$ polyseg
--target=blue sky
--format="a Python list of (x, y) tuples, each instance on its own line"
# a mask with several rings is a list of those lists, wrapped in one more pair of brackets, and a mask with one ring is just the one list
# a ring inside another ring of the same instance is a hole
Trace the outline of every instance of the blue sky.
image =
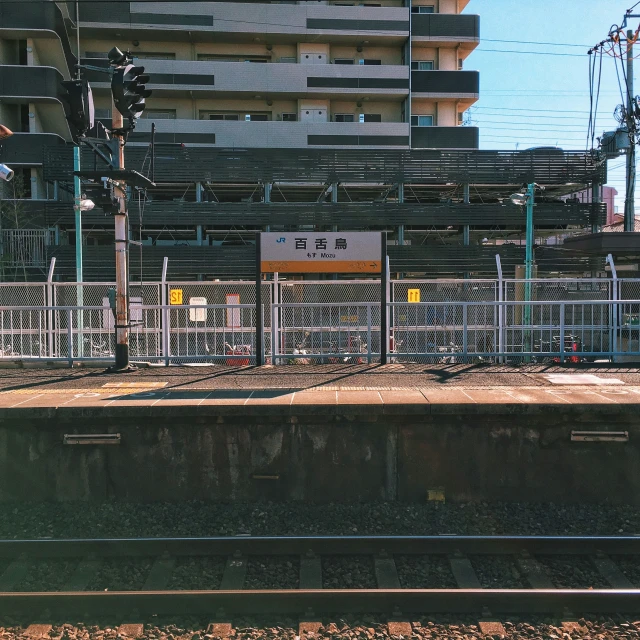
[[(480, 71), (480, 99), (469, 112), (474, 125), (480, 126), (480, 143), (482, 149), (524, 149), (534, 146), (559, 146), (566, 149), (586, 149), (590, 99), (587, 49), (606, 38), (612, 24), (620, 24), (627, 9), (634, 4), (632, 0), (472, 0), (464, 12), (479, 14), (481, 18), (481, 44), (465, 62), (465, 69)], [(596, 135), (616, 128), (613, 112), (621, 97), (613, 58), (604, 56)], [(624, 157), (609, 161), (609, 184), (620, 191), (616, 202), (619, 211), (623, 211), (624, 185)], [(640, 94), (638, 81), (640, 62), (638, 58), (634, 75), (635, 94)], [(636, 30), (640, 19), (632, 19), (628, 26)], [(636, 210), (640, 209), (639, 191), (636, 195)], [(516, 41), (554, 44), (528, 44), (504, 41)], [(509, 51), (534, 52), (530, 53), (513, 53)], [(640, 42), (636, 52), (640, 56)]]

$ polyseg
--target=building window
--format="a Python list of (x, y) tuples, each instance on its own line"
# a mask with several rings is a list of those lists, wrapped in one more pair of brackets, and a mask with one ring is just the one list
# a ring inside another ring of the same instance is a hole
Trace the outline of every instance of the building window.
[(334, 117), (334, 121), (337, 122), (354, 122), (354, 114), (335, 114)]
[(381, 60), (379, 59), (360, 59), (359, 62), (360, 65), (381, 65)]
[(434, 126), (434, 119), (433, 115), (411, 115), (411, 126), (426, 127)]
[(176, 109), (145, 109), (142, 113), (142, 119), (176, 119)]
[(432, 14), (435, 13), (435, 6), (433, 5), (428, 5), (424, 6), (412, 6), (412, 13), (428, 14)]
[(292, 122), (297, 121), (297, 113), (282, 113), (282, 121)]
[(133, 52), (131, 56), (135, 59), (163, 60), (176, 60), (176, 53), (147, 52)]
[(237, 114), (209, 113), (211, 112), (200, 112), (200, 119), (209, 120), (218, 120), (239, 121), (239, 115)]
[(351, 65), (355, 64), (354, 63), (354, 59), (340, 58), (335, 58), (334, 60), (334, 64)]
[(293, 64), (297, 63), (297, 59), (294, 55), (293, 57), (280, 57), (279, 60), (280, 63), (293, 63)]
[(381, 115), (382, 114), (359, 114), (359, 122), (362, 123), (376, 122), (377, 123), (382, 122)]
[(249, 122), (250, 120), (251, 122), (258, 121), (268, 121), (269, 117), (268, 118), (268, 114), (259, 114), (254, 113), (250, 114), (245, 114), (245, 121)]
[(427, 71), (434, 70), (434, 61), (412, 61), (411, 66), (411, 70)]
[(265, 63), (270, 62), (268, 58), (260, 56), (241, 55), (239, 56), (215, 54), (197, 54), (197, 61), (230, 62), (250, 62)]

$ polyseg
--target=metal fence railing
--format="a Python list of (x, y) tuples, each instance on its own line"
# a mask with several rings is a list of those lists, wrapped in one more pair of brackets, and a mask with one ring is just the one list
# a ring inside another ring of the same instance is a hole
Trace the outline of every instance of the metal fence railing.
[[(629, 300), (483, 301), (390, 302), (387, 308), (389, 336), (381, 336), (381, 303), (279, 303), (270, 305), (271, 321), (263, 317), (263, 361), (297, 364), (322, 363), (369, 363), (378, 361), (384, 349), (390, 362), (431, 362), (448, 363), (489, 361), (580, 362), (604, 359), (617, 361), (629, 358), (640, 359), (640, 299)], [(233, 366), (256, 363), (256, 306), (247, 304), (210, 304), (206, 305), (139, 305), (133, 310), (129, 340), (131, 359), (169, 363), (222, 362)], [(109, 306), (0, 306), (0, 359), (83, 360), (113, 360), (115, 354), (113, 315)]]
[[(389, 282), (386, 323), (381, 323), (380, 280), (262, 281), (263, 361), (299, 363), (376, 362), (385, 351), (389, 360), (399, 362), (519, 361), (536, 360), (638, 359), (640, 352), (640, 279), (606, 279), (532, 279), (530, 302), (524, 302), (524, 280), (398, 280)], [(130, 359), (169, 363), (214, 362), (249, 364), (256, 362), (255, 282), (160, 282), (130, 284)], [(114, 358), (114, 321), (107, 294), (113, 283), (57, 283), (50, 280), (46, 283), (0, 283), (0, 359), (110, 360)], [(382, 337), (380, 326), (386, 324), (389, 333)], [(179, 291), (182, 304), (171, 304)]]

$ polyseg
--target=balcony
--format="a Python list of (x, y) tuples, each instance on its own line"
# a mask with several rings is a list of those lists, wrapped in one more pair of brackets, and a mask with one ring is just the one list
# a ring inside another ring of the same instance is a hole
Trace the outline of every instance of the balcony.
[(372, 43), (400, 44), (407, 38), (409, 29), (409, 8), (379, 7), (344, 7), (331, 5), (242, 3), (195, 3), (191, 4), (116, 2), (103, 1), (84, 4), (81, 11), (82, 29), (84, 35), (105, 37), (104, 29), (109, 25), (117, 26), (118, 33), (125, 37), (136, 35), (143, 37), (151, 32), (165, 33), (173, 30), (172, 39), (187, 41), (237, 41), (239, 35), (264, 37), (281, 42), (293, 42), (315, 41), (320, 35), (325, 42), (356, 42), (365, 37)]
[(0, 143), (0, 148), (2, 155), (2, 161), (10, 166), (22, 165), (33, 166), (42, 165), (44, 161), (44, 146), (63, 145), (65, 140), (56, 134), (46, 133), (14, 133), (12, 136)]
[(54, 2), (44, 2), (40, 3), (30, 3), (0, 4), (0, 37), (7, 39), (23, 39), (32, 38), (37, 41), (37, 50), (40, 58), (59, 70), (67, 79), (75, 70), (76, 58), (71, 49), (70, 40), (61, 11)]
[[(196, 120), (158, 120), (156, 124), (156, 141), (162, 142), (194, 144), (229, 148), (317, 148), (334, 146), (360, 148), (364, 147), (409, 148), (409, 126), (404, 123), (318, 123), (270, 121), (264, 122), (248, 122)], [(141, 120), (133, 134), (129, 136), (130, 143), (141, 142), (146, 144), (150, 140), (151, 120)]]
[[(384, 95), (400, 100), (407, 96), (409, 91), (409, 70), (407, 66), (395, 65), (370, 66), (350, 65), (310, 65), (290, 63), (276, 63), (254, 64), (234, 62), (144, 60), (144, 65), (151, 78), (149, 85), (156, 97), (170, 96), (183, 98), (187, 90), (195, 95), (224, 96), (230, 98), (243, 98), (272, 95), (294, 98), (315, 97), (331, 97)], [(94, 89), (108, 89), (108, 83), (104, 81), (104, 75), (96, 72), (87, 74)]]
[(450, 46), (460, 44), (464, 49), (471, 50), (480, 42), (480, 17), (475, 15), (437, 14), (413, 14), (411, 22), (411, 37), (414, 42), (434, 44), (432, 46)]
[(63, 77), (58, 70), (52, 67), (38, 66), (5, 65), (0, 67), (0, 98), (3, 102), (17, 104), (36, 103), (42, 126), (48, 132), (54, 133), (68, 140), (71, 136), (61, 98), (63, 91), (61, 84)]
[(411, 71), (411, 90), (413, 94), (424, 94), (416, 97), (451, 98), (462, 98), (479, 99), (479, 73), (475, 71)]
[(479, 149), (479, 129), (476, 127), (411, 127), (411, 144), (412, 148), (438, 149)]

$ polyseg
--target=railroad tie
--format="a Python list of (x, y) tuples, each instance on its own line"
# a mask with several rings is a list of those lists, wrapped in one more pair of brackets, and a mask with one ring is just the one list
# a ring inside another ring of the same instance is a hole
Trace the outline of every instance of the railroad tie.
[(16, 585), (20, 583), (26, 577), (30, 564), (30, 562), (26, 555), (22, 554), (8, 565), (0, 577), (0, 591), (12, 591)]
[(615, 562), (607, 555), (599, 551), (596, 556), (591, 558), (592, 562), (602, 577), (604, 577), (614, 589), (631, 589), (635, 588), (633, 584), (624, 574)]
[(50, 632), (53, 628), (51, 624), (31, 624), (25, 629), (24, 635), (31, 640), (39, 640), (43, 638), (50, 638)]
[(175, 566), (175, 558), (165, 553), (156, 558), (152, 566), (142, 589), (144, 591), (157, 591), (166, 589), (169, 582)]
[[(399, 589), (401, 588), (396, 564), (394, 558), (383, 550), (378, 555), (374, 557), (374, 568), (378, 589)], [(411, 636), (412, 632), (411, 623), (401, 619), (402, 613), (398, 611), (396, 615), (388, 620), (387, 624), (389, 635), (394, 636)]]
[(87, 587), (98, 570), (102, 562), (102, 560), (92, 555), (83, 559), (77, 566), (73, 573), (66, 582), (63, 588), (64, 591), (84, 591)]
[(449, 558), (450, 566), (453, 575), (456, 581), (458, 588), (463, 589), (480, 589), (482, 588), (476, 573), (469, 559), (457, 550), (453, 556)]
[(521, 553), (517, 561), (517, 567), (525, 576), (532, 589), (541, 589), (539, 590), (555, 589), (555, 586), (545, 571), (543, 566), (526, 551)]
[[(321, 558), (313, 553), (312, 551), (308, 551), (305, 555), (300, 556), (299, 583), (300, 590), (318, 590), (323, 588), (322, 569)], [(299, 621), (298, 632), (298, 636), (314, 636), (319, 630), (323, 623), (318, 620), (313, 611), (309, 610)]]
[(244, 585), (247, 569), (247, 558), (237, 551), (227, 559), (220, 586), (220, 590), (242, 590)]
[[(450, 567), (459, 589), (482, 589), (482, 586), (472, 565), (469, 559), (463, 555), (459, 550), (453, 556), (449, 558)], [(506, 632), (501, 622), (491, 619), (491, 613), (485, 610), (483, 619), (479, 621), (479, 628), (485, 635), (500, 636), (506, 636)]]

